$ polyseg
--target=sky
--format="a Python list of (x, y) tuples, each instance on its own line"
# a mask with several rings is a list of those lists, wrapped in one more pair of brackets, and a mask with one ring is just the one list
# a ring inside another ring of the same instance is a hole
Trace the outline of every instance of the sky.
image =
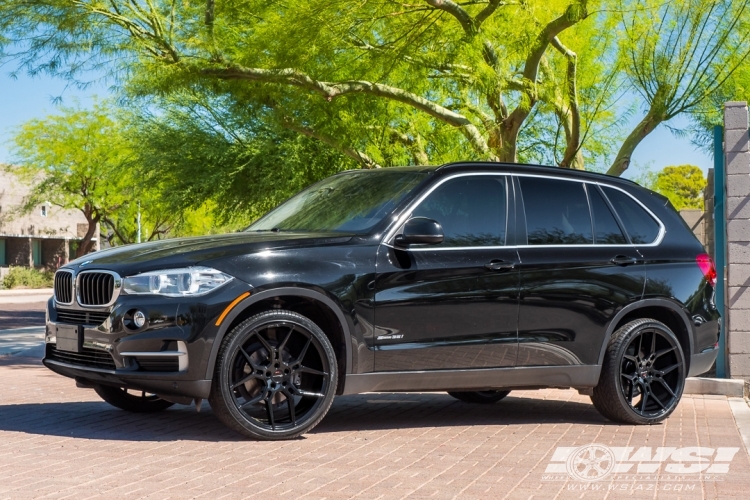
[[(73, 105), (78, 101), (82, 106), (89, 107), (98, 98), (106, 98), (109, 94), (108, 88), (103, 84), (94, 84), (84, 90), (67, 86), (64, 81), (44, 76), (30, 77), (21, 74), (17, 79), (12, 79), (6, 73), (0, 73), (0, 163), (10, 163), (13, 159), (11, 155), (9, 142), (13, 134), (13, 130), (26, 121), (35, 118), (42, 118), (57, 111), (54, 99), (61, 96), (63, 105)], [(642, 173), (644, 169), (659, 170), (665, 166), (672, 165), (692, 164), (700, 167), (704, 172), (714, 164), (712, 158), (694, 147), (688, 138), (677, 138), (665, 127), (661, 126), (649, 135), (636, 149), (630, 168), (624, 177), (633, 177)], [(678, 118), (670, 124), (678, 128), (683, 122)], [(633, 124), (641, 118), (637, 112), (632, 119)]]

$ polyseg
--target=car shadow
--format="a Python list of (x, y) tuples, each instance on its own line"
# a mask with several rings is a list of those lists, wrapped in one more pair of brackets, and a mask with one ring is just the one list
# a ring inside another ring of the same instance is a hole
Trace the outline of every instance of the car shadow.
[(44, 310), (7, 310), (8, 305), (0, 305), (0, 329), (12, 329), (38, 326), (39, 327), (44, 327), (45, 323), (45, 314)]
[[(469, 426), (578, 423), (583, 424), (606, 425), (611, 424), (598, 414), (591, 404), (510, 396), (495, 405), (479, 405), (460, 402), (444, 393), (379, 393), (338, 397), (324, 420), (313, 430), (311, 434), (413, 428), (430, 428), (450, 426)], [(29, 434), (104, 440), (149, 441), (240, 441), (245, 439), (220, 423), (205, 402), (199, 414), (193, 407), (177, 406), (160, 413), (145, 414), (129, 413), (114, 408), (103, 402), (39, 403), (0, 405), (0, 431), (20, 432)]]

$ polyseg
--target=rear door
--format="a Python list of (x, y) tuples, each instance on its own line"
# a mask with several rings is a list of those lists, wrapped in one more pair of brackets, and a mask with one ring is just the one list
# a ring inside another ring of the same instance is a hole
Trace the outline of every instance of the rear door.
[(495, 174), (461, 174), (444, 180), (421, 201), (411, 213), (411, 217), (426, 217), (436, 220), (444, 227), (445, 239), (442, 244), (399, 248), (386, 241), (378, 250), (375, 307), (375, 370), (382, 371), (480, 368), (514, 366), (516, 358), (516, 334), (518, 307), (518, 255), (512, 241), (515, 223), (512, 208), (512, 184), (507, 176)]
[(515, 181), (520, 192), (518, 197), (519, 225), (521, 229), (519, 250), (520, 264), (519, 337), (518, 366), (592, 365), (597, 363), (606, 328), (609, 322), (619, 310), (642, 296), (645, 277), (643, 259), (631, 243), (598, 184), (571, 179), (518, 175)]

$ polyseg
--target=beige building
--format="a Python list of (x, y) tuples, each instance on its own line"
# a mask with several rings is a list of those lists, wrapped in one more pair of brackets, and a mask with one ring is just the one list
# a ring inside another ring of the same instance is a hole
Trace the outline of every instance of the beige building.
[[(29, 193), (29, 187), (21, 182), (12, 174), (4, 171), (4, 166), (0, 164), (0, 268), (11, 266), (32, 266), (40, 268), (56, 269), (69, 261), (74, 255), (75, 249), (85, 234), (88, 225), (84, 216), (79, 210), (65, 210), (48, 203), (40, 204), (29, 214), (19, 214), (19, 208)], [(95, 249), (99, 247), (97, 230)]]

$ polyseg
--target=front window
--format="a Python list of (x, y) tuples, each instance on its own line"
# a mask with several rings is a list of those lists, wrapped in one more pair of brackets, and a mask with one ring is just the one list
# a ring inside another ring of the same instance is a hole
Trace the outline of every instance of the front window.
[(361, 171), (345, 173), (328, 178), (302, 191), (251, 225), (246, 231), (293, 231), (361, 233), (369, 230), (389, 215), (407, 194), (426, 177), (427, 173), (410, 171), (384, 169), (375, 171)]
[(412, 213), (412, 217), (424, 217), (435, 220), (442, 225), (445, 237), (443, 242), (437, 246), (452, 247), (503, 246), (505, 242), (507, 207), (505, 176), (467, 176), (449, 180), (433, 191)]

